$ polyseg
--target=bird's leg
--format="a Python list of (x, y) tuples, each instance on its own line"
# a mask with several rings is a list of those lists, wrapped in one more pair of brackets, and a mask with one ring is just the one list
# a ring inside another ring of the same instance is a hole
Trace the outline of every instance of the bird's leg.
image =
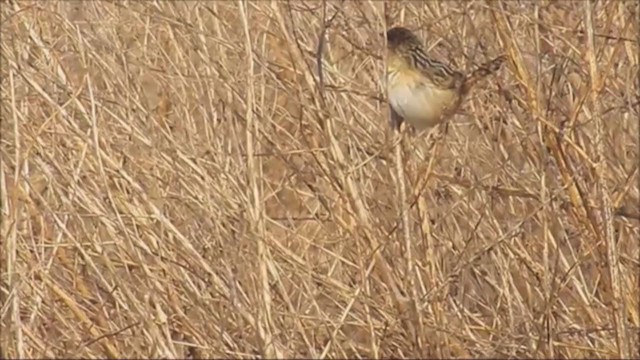
[(389, 124), (393, 131), (394, 130), (400, 131), (401, 126), (404, 120), (399, 114), (397, 114), (395, 110), (390, 106), (389, 107), (390, 113), (389, 120)]
[(444, 139), (448, 132), (448, 122), (444, 122), (441, 126), (436, 126), (435, 128), (431, 128), (428, 132), (426, 142), (427, 140), (428, 148), (431, 150), (440, 140)]

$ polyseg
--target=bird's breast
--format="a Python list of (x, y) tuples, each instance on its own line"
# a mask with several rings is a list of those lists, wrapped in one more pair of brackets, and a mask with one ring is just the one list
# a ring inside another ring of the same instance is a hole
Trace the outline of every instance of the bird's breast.
[(445, 89), (439, 88), (428, 80), (421, 76), (416, 76), (412, 74), (404, 74), (397, 72), (395, 73), (389, 73), (387, 88), (389, 102), (395, 112), (417, 129), (422, 129), (434, 126), (445, 120), (452, 114), (459, 103), (459, 97), (454, 89)]

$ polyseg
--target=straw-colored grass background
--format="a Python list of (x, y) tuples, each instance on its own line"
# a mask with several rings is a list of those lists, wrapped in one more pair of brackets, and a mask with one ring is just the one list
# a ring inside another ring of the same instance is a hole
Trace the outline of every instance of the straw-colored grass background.
[[(53, 1), (1, 2), (1, 199), (2, 203), (0, 357), (501, 357), (638, 357), (639, 304), (638, 135), (638, 4), (612, 0), (590, 3), (562, 1), (518, 2), (323, 2)], [(397, 138), (388, 130), (383, 88), (384, 30), (399, 23), (417, 31), (432, 55), (466, 71), (503, 52), (511, 56), (509, 64), (474, 91), (453, 121), (430, 135), (405, 136), (396, 154)], [(323, 88), (319, 84), (316, 54), (324, 20), (327, 24), (323, 55)]]

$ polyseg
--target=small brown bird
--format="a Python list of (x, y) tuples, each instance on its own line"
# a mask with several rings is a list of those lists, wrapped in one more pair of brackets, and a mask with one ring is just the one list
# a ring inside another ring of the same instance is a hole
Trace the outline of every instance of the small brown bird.
[(405, 120), (417, 130), (429, 128), (439, 124), (451, 118), (456, 112), (464, 99), (476, 83), (498, 70), (506, 59), (505, 55), (500, 56), (482, 65), (468, 75), (452, 69), (445, 64), (432, 59), (427, 56), (418, 37), (409, 30), (403, 27), (394, 27), (387, 31), (387, 89), (389, 102), (392, 110), (391, 123), (392, 128), (398, 129)]

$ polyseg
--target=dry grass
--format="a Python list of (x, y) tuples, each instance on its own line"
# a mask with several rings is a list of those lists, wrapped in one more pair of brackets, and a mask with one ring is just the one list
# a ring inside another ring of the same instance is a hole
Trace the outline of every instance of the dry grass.
[[(1, 77), (2, 104), (0, 184), (2, 189), (1, 357), (550, 357), (639, 357), (639, 177), (638, 4), (605, 0), (591, 6), (586, 2), (350, 2), (247, 2), (2, 2)], [(388, 25), (406, 24), (424, 37), (432, 54), (467, 70), (504, 51), (513, 58), (509, 65), (472, 95), (445, 134), (430, 143), (425, 136), (403, 139), (400, 168), (394, 162), (394, 137), (388, 132), (383, 92), (383, 40), (379, 35)], [(327, 26), (323, 60), (323, 88), (319, 86), (315, 59), (324, 20), (335, 16)]]

